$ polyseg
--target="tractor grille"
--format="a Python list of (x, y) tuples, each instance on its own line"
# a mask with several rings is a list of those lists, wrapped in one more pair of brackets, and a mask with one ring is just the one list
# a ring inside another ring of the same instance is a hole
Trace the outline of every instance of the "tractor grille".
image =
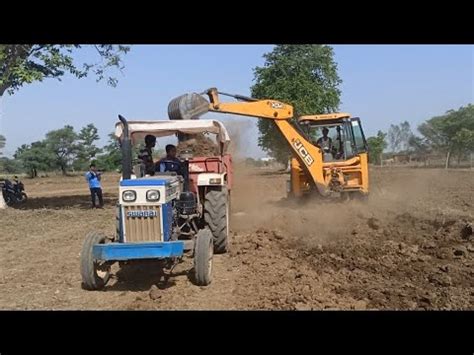
[[(161, 241), (161, 211), (160, 206), (124, 206), (125, 232), (125, 242), (142, 242)], [(142, 211), (144, 210), (151, 210), (156, 211), (156, 217), (127, 217), (129, 211)]]

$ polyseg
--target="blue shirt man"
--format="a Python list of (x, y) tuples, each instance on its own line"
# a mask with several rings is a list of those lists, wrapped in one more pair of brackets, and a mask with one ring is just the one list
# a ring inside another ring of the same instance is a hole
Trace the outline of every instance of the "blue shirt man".
[(180, 160), (176, 157), (177, 151), (176, 146), (169, 144), (165, 148), (167, 156), (159, 161), (157, 165), (157, 170), (160, 172), (175, 172), (179, 175), (183, 175), (182, 164)]
[[(88, 182), (90, 191), (91, 192), (92, 208), (103, 208), (103, 198), (101, 184), (100, 179), (101, 181), (101, 173), (97, 171), (95, 164), (91, 164), (90, 169), (85, 175), (86, 181)], [(96, 205), (96, 200), (95, 196), (97, 196), (99, 200), (99, 206)]]
[(159, 161), (156, 166), (157, 171), (162, 172), (174, 172), (184, 178), (184, 181), (188, 182), (189, 177), (187, 171), (180, 160), (176, 157), (177, 153), (177, 149), (175, 145), (170, 144), (165, 147), (167, 156)]

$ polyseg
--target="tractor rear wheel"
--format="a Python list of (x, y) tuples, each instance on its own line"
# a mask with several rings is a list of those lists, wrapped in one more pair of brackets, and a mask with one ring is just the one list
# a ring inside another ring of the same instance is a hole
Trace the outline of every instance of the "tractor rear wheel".
[(91, 290), (98, 290), (103, 288), (109, 280), (110, 274), (110, 265), (104, 263), (94, 259), (93, 256), (93, 246), (96, 244), (105, 244), (108, 240), (106, 237), (95, 232), (91, 232), (86, 236), (81, 253), (81, 267), (82, 285), (84, 289)]
[(206, 286), (210, 284), (212, 280), (213, 247), (213, 235), (209, 229), (204, 229), (199, 231), (196, 237), (195, 245), (194, 250), (194, 281), (196, 285), (201, 286)]
[(224, 187), (219, 190), (210, 190), (205, 194), (204, 213), (204, 218), (206, 223), (213, 235), (214, 251), (217, 254), (225, 253), (227, 251), (229, 230), (230, 206), (229, 191)]

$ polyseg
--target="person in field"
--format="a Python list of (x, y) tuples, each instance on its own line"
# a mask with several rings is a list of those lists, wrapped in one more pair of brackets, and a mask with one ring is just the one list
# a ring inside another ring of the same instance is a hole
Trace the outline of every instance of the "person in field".
[[(85, 175), (86, 181), (88, 182), (91, 195), (92, 207), (90, 208), (103, 208), (104, 203), (103, 202), (103, 198), (101, 184), (101, 173), (97, 171), (96, 165), (91, 163), (90, 169)], [(98, 206), (96, 203), (96, 196), (99, 201)]]

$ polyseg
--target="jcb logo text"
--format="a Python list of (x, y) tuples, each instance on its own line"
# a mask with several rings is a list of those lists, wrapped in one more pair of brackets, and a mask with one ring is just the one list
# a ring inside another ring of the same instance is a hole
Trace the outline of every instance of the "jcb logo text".
[(299, 139), (295, 139), (293, 142), (293, 146), (295, 147), (297, 151), (300, 156), (308, 166), (310, 166), (314, 163), (314, 159), (312, 157), (307, 151)]

